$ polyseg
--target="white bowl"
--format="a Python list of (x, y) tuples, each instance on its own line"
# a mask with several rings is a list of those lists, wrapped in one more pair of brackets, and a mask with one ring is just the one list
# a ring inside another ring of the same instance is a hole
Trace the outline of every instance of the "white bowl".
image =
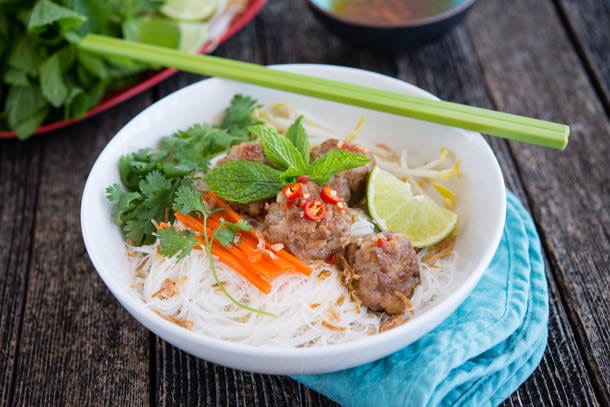
[[(138, 320), (158, 336), (177, 347), (193, 355), (228, 367), (267, 374), (306, 374), (327, 372), (348, 368), (381, 358), (417, 340), (438, 325), (461, 304), (478, 282), (496, 250), (504, 226), (506, 193), (502, 175), (494, 154), (480, 134), (284, 92), (214, 78), (199, 82), (173, 93), (147, 108), (132, 120), (110, 141), (94, 164), (84, 188), (81, 210), (81, 224), (85, 245), (94, 266), (102, 279), (121, 304)], [(458, 201), (456, 209), (460, 216), (457, 271), (446, 296), (436, 303), (427, 305), (412, 319), (397, 328), (354, 342), (315, 348), (260, 348), (212, 338), (182, 328), (164, 319), (152, 311), (131, 291), (123, 240), (119, 228), (111, 221), (110, 206), (105, 197), (105, 187), (119, 181), (118, 162), (120, 156), (142, 147), (154, 146), (159, 138), (194, 123), (211, 122), (225, 108), (235, 93), (248, 94), (266, 106), (278, 102), (287, 102), (348, 133), (363, 114), (367, 118), (358, 139), (417, 151), (421, 157), (433, 159), (438, 156), (439, 147), (446, 147), (462, 161), (462, 178), (455, 184)], [(275, 68), (434, 98), (430, 94), (410, 84), (382, 75), (350, 68), (320, 65), (282, 65)]]

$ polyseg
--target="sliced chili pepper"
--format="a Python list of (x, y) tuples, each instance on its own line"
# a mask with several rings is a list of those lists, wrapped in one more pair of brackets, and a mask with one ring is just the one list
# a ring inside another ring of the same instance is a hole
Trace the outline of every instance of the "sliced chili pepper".
[(304, 214), (307, 219), (314, 221), (318, 221), (324, 218), (326, 212), (326, 208), (325, 204), (321, 201), (316, 199), (312, 199), (305, 204), (303, 210), (304, 208)]
[(381, 237), (377, 239), (377, 247), (381, 248), (385, 248), (389, 245), (388, 244), (387, 240)]
[(294, 200), (300, 196), (302, 192), (302, 186), (301, 184), (297, 182), (286, 186), (282, 189), (282, 192), (287, 199), (291, 201)]
[(309, 176), (305, 175), (301, 175), (297, 177), (297, 182), (304, 184), (306, 184), (308, 183), (310, 179)]
[(320, 194), (322, 199), (326, 202), (332, 204), (336, 204), (341, 201), (341, 199), (338, 194), (336, 190), (332, 188), (327, 185), (323, 187)]
[(328, 264), (333, 265), (336, 263), (337, 257), (336, 253), (332, 253), (326, 258), (325, 262)]

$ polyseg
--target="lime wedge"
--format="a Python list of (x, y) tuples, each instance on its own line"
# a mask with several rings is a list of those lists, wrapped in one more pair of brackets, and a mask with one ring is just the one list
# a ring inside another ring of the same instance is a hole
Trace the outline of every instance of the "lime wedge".
[(204, 22), (179, 22), (180, 36), (180, 50), (191, 53), (197, 53), (207, 41), (209, 29), (208, 23)]
[(146, 17), (133, 18), (128, 20), (123, 23), (123, 34), (124, 38), (130, 41), (140, 42), (155, 45), (177, 49), (180, 43), (180, 31), (177, 23), (166, 18)]
[(176, 20), (191, 21), (199, 21), (208, 19), (214, 14), (217, 8), (218, 0), (166, 0), (164, 4), (160, 7), (161, 12), (167, 16)]
[(415, 247), (422, 248), (433, 245), (448, 236), (454, 229), (458, 220), (458, 215), (451, 211), (440, 206), (429, 197), (422, 195), (413, 195), (409, 184), (402, 181), (390, 173), (374, 166), (369, 178), (367, 188), (367, 202), (370, 215), (379, 228), (383, 230), (389, 230), (406, 235)]

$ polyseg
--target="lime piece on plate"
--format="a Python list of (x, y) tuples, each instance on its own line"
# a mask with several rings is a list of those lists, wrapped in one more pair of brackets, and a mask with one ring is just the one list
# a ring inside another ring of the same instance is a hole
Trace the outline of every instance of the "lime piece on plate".
[(179, 25), (174, 21), (166, 18), (148, 17), (133, 18), (125, 21), (122, 28), (124, 38), (130, 41), (140, 42), (148, 44), (162, 46), (175, 49), (179, 48), (181, 41), (181, 31)]
[(177, 20), (192, 21), (199, 21), (208, 19), (214, 14), (217, 8), (217, 0), (166, 0), (160, 9), (162, 13), (169, 17)]
[(180, 36), (180, 50), (191, 53), (195, 53), (199, 51), (207, 41), (208, 39), (209, 28), (208, 23), (202, 22), (179, 22)]
[(380, 229), (392, 231), (406, 235), (412, 243), (414, 247), (421, 248), (433, 245), (448, 236), (454, 229), (458, 220), (457, 214), (440, 206), (429, 197), (422, 195), (413, 195), (409, 184), (402, 181), (392, 174), (374, 166), (369, 178), (367, 188), (367, 203), (370, 215)]

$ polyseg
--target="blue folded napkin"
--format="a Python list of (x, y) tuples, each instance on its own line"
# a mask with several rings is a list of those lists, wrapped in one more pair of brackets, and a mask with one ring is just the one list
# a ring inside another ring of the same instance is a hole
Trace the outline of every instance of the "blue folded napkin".
[(293, 378), (344, 406), (495, 406), (511, 395), (534, 370), (541, 360), (547, 341), (548, 309), (548, 292), (539, 238), (531, 218), (516, 196), (508, 192), (506, 223), (502, 238), (494, 258), (473, 292), (456, 311), (434, 330), (413, 344), (383, 359), (350, 369), (326, 374), (293, 376)]

